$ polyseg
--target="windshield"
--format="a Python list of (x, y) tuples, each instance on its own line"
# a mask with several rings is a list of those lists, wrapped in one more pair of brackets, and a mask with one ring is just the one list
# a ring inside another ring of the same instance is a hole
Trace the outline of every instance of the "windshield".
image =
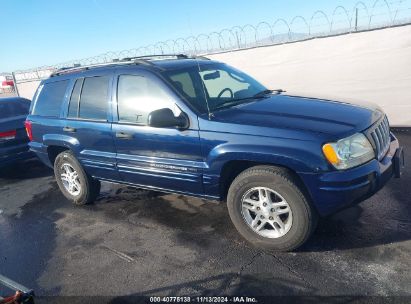
[(191, 66), (176, 70), (165, 71), (164, 73), (170, 82), (187, 100), (191, 105), (201, 113), (207, 113), (207, 101), (210, 112), (248, 102), (255, 100), (256, 95), (267, 90), (264, 86), (246, 74), (225, 64), (215, 63), (208, 63)]

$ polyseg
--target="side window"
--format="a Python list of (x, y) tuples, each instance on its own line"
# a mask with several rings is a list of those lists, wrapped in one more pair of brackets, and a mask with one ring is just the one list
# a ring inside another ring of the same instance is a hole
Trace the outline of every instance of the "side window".
[(102, 120), (107, 120), (108, 89), (109, 87), (109, 77), (105, 76), (95, 77), (85, 78), (84, 81), (80, 99), (79, 112), (78, 116), (83, 119)]
[(133, 75), (120, 75), (118, 81), (117, 95), (118, 103), (118, 109), (119, 121), (146, 125), (147, 123), (149, 113), (157, 109), (168, 108), (172, 109), (175, 115), (177, 116), (181, 113), (168, 94), (156, 83), (152, 80), (146, 77)]
[(80, 96), (81, 91), (83, 83), (83, 78), (79, 79), (77, 79), (72, 92), (70, 99), (69, 107), (67, 116), (73, 118), (77, 118), (78, 116), (78, 112)]
[(196, 94), (193, 82), (188, 72), (184, 72), (176, 74), (170, 76), (171, 80), (172, 80), (179, 91), (182, 92), (191, 98), (196, 98)]
[(35, 107), (32, 114), (36, 115), (46, 116), (53, 117), (59, 117), (61, 108), (66, 90), (69, 82), (67, 79), (63, 81), (53, 82), (44, 84), (37, 99)]

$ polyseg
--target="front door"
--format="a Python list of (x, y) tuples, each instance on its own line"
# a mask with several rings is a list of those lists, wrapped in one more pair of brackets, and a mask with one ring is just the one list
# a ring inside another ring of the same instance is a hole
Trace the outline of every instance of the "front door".
[[(117, 103), (112, 103), (118, 118), (113, 118), (113, 135), (117, 152), (117, 165), (120, 176), (124, 182), (143, 186), (189, 194), (203, 194), (202, 175), (204, 162), (202, 161), (197, 118), (193, 113), (188, 113), (182, 104), (178, 105), (176, 102), (177, 98), (171, 90), (155, 75), (145, 71), (131, 73), (119, 70), (115, 78), (116, 97)], [(183, 130), (175, 128), (155, 128), (147, 125), (148, 116), (151, 111), (166, 108), (170, 108), (177, 117), (182, 109), (190, 118), (190, 128)]]

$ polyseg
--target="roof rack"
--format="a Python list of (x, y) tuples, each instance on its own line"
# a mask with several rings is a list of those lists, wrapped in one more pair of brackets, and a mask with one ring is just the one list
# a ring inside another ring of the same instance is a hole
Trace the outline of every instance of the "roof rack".
[(147, 60), (166, 59), (170, 58), (179, 59), (189, 59), (191, 58), (187, 55), (183, 54), (155, 54), (151, 55), (145, 55), (132, 57), (128, 57), (121, 59), (123, 60), (127, 60), (142, 59)]
[(80, 71), (88, 70), (92, 68), (108, 66), (126, 64), (131, 64), (134, 62), (130, 61), (124, 61), (114, 60), (111, 62), (97, 64), (85, 65), (83, 66), (79, 64), (75, 64), (71, 67), (64, 67), (59, 69), (51, 74), (50, 77), (52, 77)]
[(210, 60), (210, 59), (204, 56), (189, 55), (183, 54), (156, 54), (152, 55), (145, 55), (132, 57), (128, 57), (121, 59), (124, 60), (133, 60), (137, 59), (150, 60), (157, 60), (161, 59), (166, 60), (171, 58), (176, 59), (197, 59)]
[(209, 58), (202, 56), (190, 56), (183, 54), (159, 54), (157, 55), (149, 55), (130, 57), (126, 57), (122, 59), (115, 59), (111, 62), (97, 64), (87, 65), (82, 66), (81, 64), (75, 64), (71, 67), (64, 67), (59, 69), (51, 74), (50, 77), (52, 77), (80, 71), (87, 70), (92, 68), (108, 66), (117, 65), (137, 64), (153, 66), (155, 65), (150, 61), (161, 59), (165, 60), (170, 58), (181, 59), (197, 59), (210, 60)]

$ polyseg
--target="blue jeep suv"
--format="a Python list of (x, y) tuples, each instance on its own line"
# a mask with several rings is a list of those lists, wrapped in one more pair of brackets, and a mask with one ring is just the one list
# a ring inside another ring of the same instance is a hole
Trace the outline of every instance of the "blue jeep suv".
[(403, 152), (395, 136), (391, 133), (386, 115), (378, 108), (363, 107), (341, 102), (285, 95), (282, 90), (270, 90), (246, 74), (225, 64), (204, 58), (180, 55), (128, 58), (112, 63), (61, 69), (42, 82), (36, 92), (26, 124), (31, 139), (30, 147), (44, 163), (53, 168), (59, 186), (64, 195), (78, 205), (91, 203), (99, 193), (101, 180), (111, 182), (211, 199), (226, 201), (230, 217), (240, 234), (255, 246), (272, 250), (292, 250), (303, 244), (314, 230), (319, 216), (324, 216), (365, 199), (375, 193), (394, 175), (399, 177), (403, 163)]

